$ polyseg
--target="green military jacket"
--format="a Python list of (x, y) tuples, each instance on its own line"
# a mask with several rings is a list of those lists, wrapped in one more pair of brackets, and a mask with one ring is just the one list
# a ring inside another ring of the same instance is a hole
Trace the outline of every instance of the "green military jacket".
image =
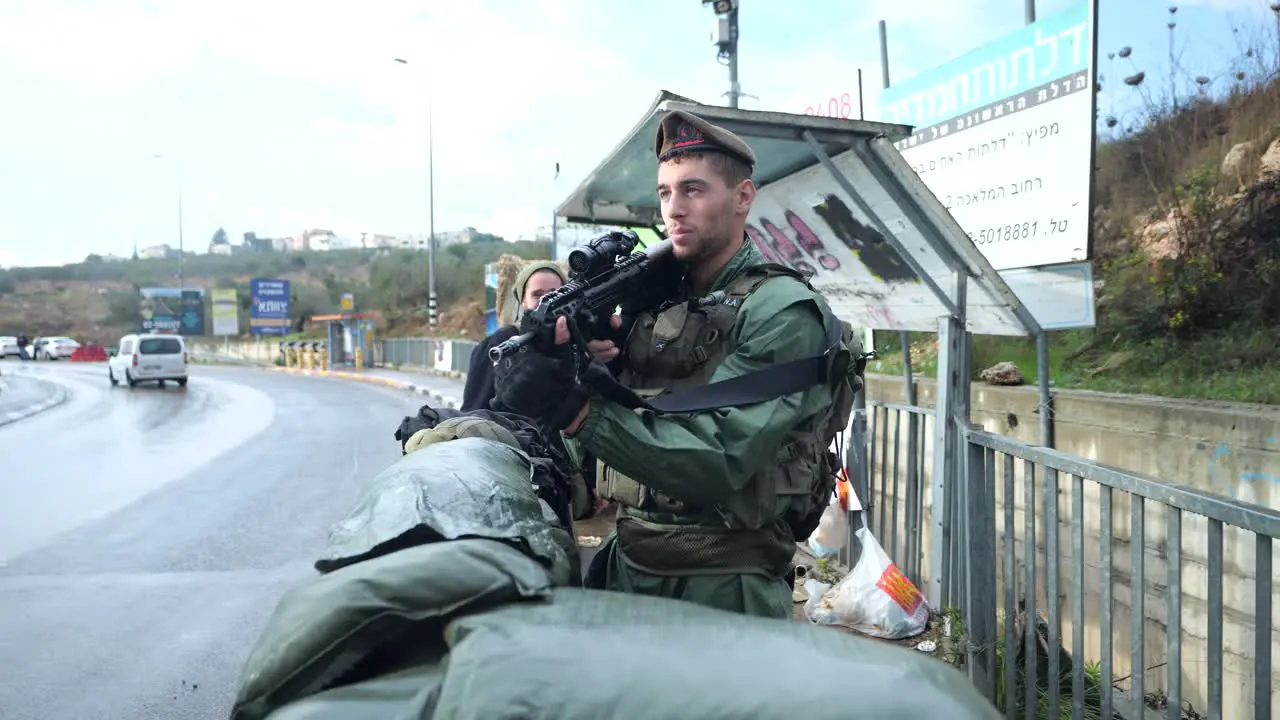
[[(786, 434), (808, 417), (826, 408), (832, 401), (831, 388), (817, 384), (807, 390), (741, 408), (728, 408), (684, 414), (662, 414), (632, 410), (599, 397), (592, 398), (587, 416), (574, 438), (609, 466), (663, 494), (690, 504), (712, 505), (741, 490), (756, 473), (774, 460)], [(726, 356), (709, 382), (731, 379), (773, 365), (820, 355), (826, 348), (821, 296), (799, 282), (778, 278), (760, 286), (742, 303), (731, 335), (726, 340)], [(753, 244), (744, 237), (743, 246), (716, 277), (709, 292), (722, 290), (744, 269), (765, 261)]]

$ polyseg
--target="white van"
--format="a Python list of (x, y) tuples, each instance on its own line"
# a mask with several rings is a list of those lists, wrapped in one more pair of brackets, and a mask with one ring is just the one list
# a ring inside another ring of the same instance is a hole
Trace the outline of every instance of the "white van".
[(167, 381), (173, 381), (185, 388), (188, 381), (188, 357), (184, 339), (180, 335), (157, 334), (130, 334), (120, 339), (117, 350), (108, 360), (109, 379), (113, 387), (124, 381), (131, 389), (141, 382), (156, 382), (162, 388)]

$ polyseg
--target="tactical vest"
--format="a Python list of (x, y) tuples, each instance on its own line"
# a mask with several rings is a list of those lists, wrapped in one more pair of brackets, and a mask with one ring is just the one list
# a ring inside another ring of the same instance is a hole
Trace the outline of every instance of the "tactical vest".
[[(787, 434), (773, 461), (753, 476), (741, 491), (711, 507), (694, 507), (660, 493), (600, 462), (597, 471), (600, 495), (624, 506), (618, 520), (618, 543), (628, 564), (658, 575), (705, 574), (754, 572), (777, 577), (786, 572), (797, 540), (804, 540), (814, 530), (833, 489), (840, 461), (829, 449), (833, 438), (847, 426), (854, 396), (861, 387), (860, 371), (853, 360), (861, 352), (848, 324), (842, 324), (842, 346), (833, 357), (827, 380), (835, 395), (829, 409), (802, 422)], [(782, 265), (765, 264), (746, 268), (721, 291), (706, 299), (672, 303), (638, 317), (626, 343), (627, 368), (618, 379), (642, 397), (705, 386), (730, 350), (728, 346), (742, 302), (765, 282), (783, 275), (808, 284), (804, 276)], [(841, 323), (833, 315), (823, 321)]]

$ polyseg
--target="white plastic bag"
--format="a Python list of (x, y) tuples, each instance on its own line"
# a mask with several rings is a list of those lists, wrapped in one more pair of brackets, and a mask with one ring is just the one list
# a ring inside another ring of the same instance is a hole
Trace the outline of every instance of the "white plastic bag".
[(833, 587), (815, 580), (806, 581), (805, 588), (811, 596), (805, 607), (806, 617), (815, 624), (845, 626), (870, 636), (889, 639), (901, 639), (918, 635), (927, 628), (929, 608), (918, 588), (900, 572), (867, 528), (863, 527), (855, 531), (861, 546), (861, 557), (851, 572)]
[(841, 506), (838, 500), (833, 494), (831, 501), (824, 511), (822, 515), (818, 526), (806, 542), (816, 558), (823, 558), (834, 554), (844, 547), (848, 538), (848, 514)]
[(829, 503), (822, 515), (818, 526), (807, 540), (807, 545), (817, 558), (824, 558), (835, 554), (847, 544), (848, 540), (850, 502), (857, 504), (856, 496), (849, 492), (849, 485), (846, 473), (842, 469)]

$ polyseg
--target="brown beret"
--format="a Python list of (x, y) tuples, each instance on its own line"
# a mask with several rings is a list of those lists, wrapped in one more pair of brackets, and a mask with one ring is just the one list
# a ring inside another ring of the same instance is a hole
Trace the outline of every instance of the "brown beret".
[(719, 152), (738, 158), (753, 168), (756, 162), (756, 155), (749, 145), (735, 134), (684, 111), (675, 110), (667, 113), (660, 122), (656, 137), (655, 150), (659, 162), (663, 161), (674, 151)]

